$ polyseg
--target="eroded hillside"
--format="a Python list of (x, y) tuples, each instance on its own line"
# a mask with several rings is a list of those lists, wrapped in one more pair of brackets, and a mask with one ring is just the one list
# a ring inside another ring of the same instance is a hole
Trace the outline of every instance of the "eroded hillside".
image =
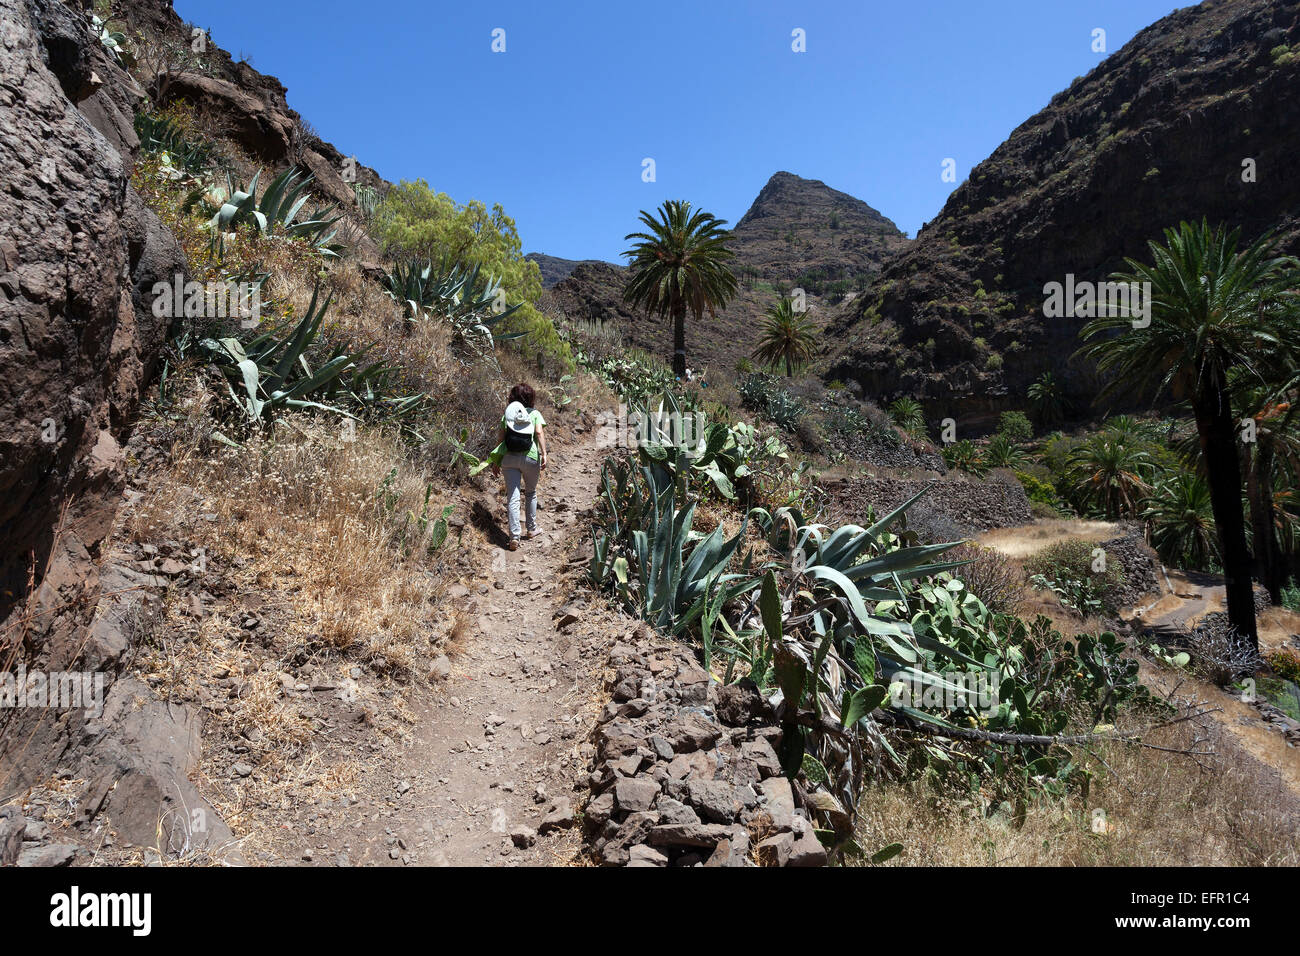
[(866, 394), (887, 400), (902, 393), (922, 400), (935, 416), (952, 414), (962, 423), (976, 423), (1005, 408), (1023, 407), (1028, 384), (1049, 369), (1064, 383), (1079, 413), (1091, 413), (1095, 382), (1087, 369), (1070, 362), (1083, 319), (1044, 319), (1044, 283), (1102, 279), (1183, 218), (1239, 225), (1248, 238), (1275, 229), (1294, 253), (1300, 231), (1300, 180), (1291, 174), (1300, 109), (1300, 7), (1291, 0), (1224, 0), (1181, 9), (1149, 27), (1023, 123), (953, 192), (940, 214), (923, 228), (915, 242), (886, 264), (871, 295), (861, 298), (832, 326), (837, 348), (824, 376), (860, 384)]

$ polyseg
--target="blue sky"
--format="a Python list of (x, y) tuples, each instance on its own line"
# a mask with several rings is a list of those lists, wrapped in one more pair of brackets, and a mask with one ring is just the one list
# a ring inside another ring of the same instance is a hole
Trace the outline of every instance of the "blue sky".
[[(1174, 8), (1168, 0), (949, 0), (802, 2), (715, 0), (484, 2), (235, 0), (174, 0), (180, 17), (209, 29), (216, 43), (286, 84), (289, 102), (328, 140), (391, 180), (422, 178), (460, 202), (473, 198), (499, 203), (515, 218), (525, 251), (618, 261), (639, 211), (669, 198), (686, 198), (734, 223), (778, 169), (822, 181), (870, 203), (910, 235), (939, 211), (954, 184), (941, 181), (942, 160), (955, 158), (959, 182), (1017, 126), (1105, 56), (1092, 50), (1094, 28), (1105, 29), (1108, 54)], [(642, 160), (655, 160), (656, 182), (642, 181)], [(796, 27), (806, 34), (806, 53), (791, 51)], [(505, 53), (491, 51), (496, 28), (505, 30)]]

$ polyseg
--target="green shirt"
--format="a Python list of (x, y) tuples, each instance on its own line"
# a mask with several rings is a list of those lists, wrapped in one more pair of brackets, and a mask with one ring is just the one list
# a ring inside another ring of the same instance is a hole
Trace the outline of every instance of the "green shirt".
[[(546, 424), (543, 416), (537, 409), (528, 409), (534, 428), (534, 439), (527, 458), (532, 461), (540, 461), (539, 450), (539, 444), (537, 440), (538, 429)], [(501, 427), (504, 429), (508, 428), (504, 414), (501, 420)], [(511, 453), (506, 452), (507, 455)]]

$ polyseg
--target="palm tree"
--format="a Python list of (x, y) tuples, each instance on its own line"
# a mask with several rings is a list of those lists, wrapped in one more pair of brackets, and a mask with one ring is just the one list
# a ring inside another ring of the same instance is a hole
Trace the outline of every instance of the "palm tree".
[(815, 330), (812, 324), (795, 311), (792, 298), (783, 296), (778, 303), (767, 310), (759, 343), (752, 353), (755, 358), (765, 363), (771, 368), (784, 363), (787, 377), (792, 377), (795, 365), (808, 361), (815, 353)]
[(1079, 352), (1097, 361), (1098, 371), (1112, 375), (1102, 395), (1124, 388), (1171, 390), (1176, 399), (1190, 399), (1197, 426), (1223, 565), (1230, 623), (1247, 643), (1257, 648), (1250, 559), (1241, 504), (1241, 473), (1237, 448), (1238, 432), (1229, 397), (1229, 371), (1237, 367), (1263, 383), (1278, 366), (1290, 366), (1295, 347), (1295, 309), (1287, 294), (1296, 274), (1294, 259), (1273, 257), (1273, 242), (1266, 235), (1238, 252), (1239, 230), (1212, 229), (1204, 219), (1199, 226), (1183, 222), (1177, 229), (1165, 229), (1165, 245), (1150, 241), (1151, 265), (1127, 258), (1128, 272), (1113, 275), (1115, 281), (1148, 283), (1149, 323), (1139, 328), (1131, 315), (1105, 315), (1088, 322), (1079, 334), (1088, 344)]
[(941, 456), (948, 468), (964, 471), (978, 477), (988, 473), (988, 465), (983, 456), (981, 449), (970, 439), (963, 440), (944, 445), (941, 451)]
[(1046, 371), (1028, 387), (1027, 394), (1031, 409), (1039, 420), (1040, 424), (1049, 429), (1063, 422), (1066, 409), (1066, 403), (1060, 387), (1051, 371)]
[[(1299, 376), (1279, 388), (1245, 380), (1239, 372), (1229, 376), (1231, 400), (1237, 409), (1246, 413), (1240, 422), (1242, 466), (1245, 474), (1245, 501), (1243, 507), (1248, 515), (1250, 548), (1255, 560), (1255, 576), (1269, 593), (1271, 604), (1281, 604), (1283, 586), (1289, 575), (1288, 561), (1295, 548), (1296, 517), (1288, 507), (1293, 497), (1290, 491), (1275, 491), (1277, 486), (1295, 486), (1300, 474), (1300, 406), (1293, 399), (1293, 390), (1300, 385)], [(1170, 445), (1202, 475), (1206, 472), (1197, 435), (1181, 436)], [(1247, 426), (1253, 424), (1254, 435), (1248, 435)]]
[(1154, 465), (1149, 454), (1132, 442), (1126, 442), (1123, 433), (1106, 430), (1095, 434), (1070, 454), (1067, 464), (1078, 501), (1087, 509), (1100, 513), (1108, 519), (1136, 515), (1139, 504), (1151, 489), (1147, 479)]
[(1102, 423), (1102, 427), (1114, 441), (1127, 445), (1142, 445), (1145, 440), (1145, 434), (1141, 425), (1133, 416), (1123, 414), (1107, 417)]
[(910, 434), (917, 435), (924, 432), (925, 424), (924, 409), (921, 403), (914, 399), (905, 396), (897, 399), (889, 405), (888, 412), (898, 426)]
[(1252, 531), (1252, 544), (1258, 576), (1274, 605), (1281, 604), (1281, 589), (1287, 577), (1286, 560), (1279, 539), (1279, 530), (1287, 530), (1288, 516), (1284, 508), (1279, 508), (1274, 489), (1280, 477), (1285, 485), (1293, 485), (1300, 472), (1300, 435), (1296, 428), (1300, 415), (1300, 406), (1288, 399), (1292, 390), (1300, 381), (1293, 380), (1280, 388), (1241, 388), (1233, 396), (1253, 424), (1253, 441), (1242, 442), (1243, 463), (1246, 474), (1246, 493)]
[(1018, 469), (1028, 463), (1028, 457), (1023, 448), (1007, 435), (999, 433), (989, 439), (984, 449), (983, 458), (990, 468)]
[(673, 372), (683, 377), (686, 369), (685, 321), (688, 310), (698, 323), (706, 311), (713, 317), (737, 291), (737, 281), (726, 262), (734, 255), (724, 244), (731, 234), (723, 229), (727, 222), (701, 210), (693, 213), (691, 203), (680, 200), (668, 200), (657, 210), (658, 218), (642, 209), (639, 217), (649, 231), (629, 234), (624, 239), (639, 241), (625, 253), (632, 275), (624, 293), (624, 300), (662, 318), (671, 316), (674, 333)]
[(1194, 471), (1182, 470), (1169, 475), (1158, 481), (1142, 515), (1150, 526), (1152, 543), (1164, 562), (1175, 566), (1195, 570), (1207, 570), (1218, 558), (1215, 542), (1216, 538), (1209, 489), (1204, 479)]

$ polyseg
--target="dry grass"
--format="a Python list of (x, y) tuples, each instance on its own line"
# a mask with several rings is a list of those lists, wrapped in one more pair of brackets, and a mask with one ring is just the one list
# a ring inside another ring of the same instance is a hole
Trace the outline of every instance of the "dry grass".
[(420, 637), (442, 585), (437, 575), (419, 557), (424, 549), (410, 515), (422, 513), (425, 478), (405, 462), (400, 444), (392, 435), (376, 429), (357, 428), (355, 441), (347, 442), (326, 423), (299, 418), (292, 427), (281, 424), (269, 435), (255, 436), (238, 450), (203, 440), (206, 396), (196, 392), (188, 408), (195, 426), (173, 447), (168, 473), (158, 477), (130, 520), (129, 534), (141, 543), (182, 537), (221, 561), (244, 589), (275, 592), (295, 611), (292, 638), (365, 659), (383, 656), (394, 671), (411, 673), (419, 655)]
[[(1144, 663), (1141, 680), (1161, 695), (1179, 690), (1198, 695), (1223, 711), (1209, 715), (1204, 724), (1214, 754), (1200, 766), (1188, 757), (1112, 743), (1097, 746), (1093, 755), (1075, 754), (1094, 774), (1087, 791), (1059, 800), (1044, 798), (1028, 807), (1020, 821), (1009, 807), (993, 808), (982, 794), (938, 792), (923, 780), (885, 784), (869, 791), (860, 804), (859, 842), (869, 853), (892, 842), (903, 842), (906, 852), (886, 865), (971, 866), (975, 865), (1126, 866), (1219, 865), (1225, 866), (1300, 865), (1300, 792), (1283, 738), (1258, 723), (1251, 709), (1208, 685)], [(1084, 619), (1061, 605), (1055, 593), (1027, 588), (1016, 611), (1025, 620), (1043, 614), (1067, 637), (1106, 630), (1109, 622), (1099, 617)], [(1183, 725), (1144, 735), (1146, 742), (1172, 748), (1189, 747), (1192, 730)], [(1079, 522), (1062, 522), (1067, 528), (1045, 527), (1044, 542), (1056, 541), (1058, 532), (1079, 529)], [(1006, 558), (1008, 566), (1020, 571), (1018, 559)]]
[[(210, 441), (209, 395), (196, 386), (179, 409), (186, 415), (166, 464), (156, 471), (123, 532), (139, 543), (179, 542), (205, 550), (219, 577), (207, 582), (219, 595), (211, 611), (195, 622), (188, 599), (169, 592), (163, 627), (139, 647), (134, 670), (159, 696), (201, 706), (206, 717), (202, 790), (249, 849), (270, 845), (279, 818), (313, 794), (323, 799), (355, 792), (354, 779), (367, 768), (322, 730), (321, 715), (335, 714), (331, 735), (348, 726), (379, 739), (404, 737), (416, 719), (405, 697), (426, 695), (435, 655), (456, 652), (470, 640), (474, 623), (442, 600), (446, 583), (475, 561), (484, 541), (477, 531), (452, 532), (443, 548), (430, 556), (414, 519), (423, 510), (427, 474), (409, 460), (409, 449), (388, 431), (359, 426), (353, 442), (344, 442), (333, 420), (299, 416), (235, 450)], [(450, 502), (465, 511), (460, 495), (435, 483), (429, 513)], [(254, 639), (238, 628), (239, 608), (255, 609), (261, 625)], [(230, 779), (231, 747), (254, 769), (246, 779)], [(301, 692), (298, 682), (337, 686), (319, 695)]]
[(944, 561), (969, 561), (955, 572), (969, 590), (991, 610), (1000, 613), (1015, 613), (1020, 606), (1025, 590), (1025, 575), (1018, 563), (1010, 561), (989, 549), (973, 543), (965, 543), (947, 552)]
[(1029, 525), (996, 529), (979, 534), (976, 539), (980, 544), (1013, 558), (1022, 559), (1030, 556), (1050, 545), (1071, 539), (1079, 539), (1087, 541), (1102, 541), (1116, 536), (1121, 530), (1118, 525), (1108, 522), (1070, 519), (1039, 520)]
[[(1007, 864), (1021, 866), (1292, 866), (1300, 864), (1297, 824), (1300, 802), (1269, 770), (1241, 749), (1221, 730), (1215, 740), (1216, 757), (1204, 772), (1188, 758), (1114, 744), (1097, 749), (1109, 770), (1092, 760), (1095, 773), (1087, 796), (1032, 804), (1019, 825), (1012, 814), (999, 811), (990, 815), (970, 798), (939, 794), (920, 782), (887, 785), (871, 790), (860, 804), (859, 842), (869, 853), (891, 842), (903, 842), (906, 851), (886, 866), (979, 866)], [(1187, 742), (1184, 732), (1171, 732), (1151, 742), (1177, 746)]]
[(1267, 652), (1292, 647), (1292, 635), (1300, 634), (1300, 613), (1281, 607), (1269, 607), (1258, 616), (1258, 634), (1261, 651)]

